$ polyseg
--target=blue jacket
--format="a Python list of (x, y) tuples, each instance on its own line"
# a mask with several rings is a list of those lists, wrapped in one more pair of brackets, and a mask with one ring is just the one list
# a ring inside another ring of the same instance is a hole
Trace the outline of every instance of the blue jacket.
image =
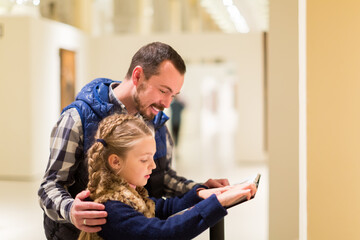
[[(105, 239), (123, 239), (140, 240), (144, 239), (151, 240), (169, 239), (174, 240), (192, 239), (204, 231), (208, 228), (213, 226), (227, 214), (226, 209), (221, 206), (215, 195), (212, 196), (202, 201), (197, 195), (196, 188), (194, 188), (181, 197), (167, 198), (169, 199), (153, 199), (156, 205), (155, 214), (156, 218), (147, 218), (142, 214), (133, 209), (132, 207), (119, 201), (106, 201), (105, 206), (108, 215), (106, 224), (102, 226), (102, 229), (98, 235)], [(180, 214), (173, 216), (170, 215), (193, 206), (194, 207)]]

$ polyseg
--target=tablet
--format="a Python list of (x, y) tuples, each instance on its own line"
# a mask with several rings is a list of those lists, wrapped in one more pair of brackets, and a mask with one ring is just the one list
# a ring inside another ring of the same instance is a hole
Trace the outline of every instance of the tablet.
[[(259, 183), (261, 175), (262, 174), (256, 174), (256, 175), (251, 177), (243, 182), (237, 183), (238, 184), (247, 183), (245, 182), (253, 183), (257, 186), (255, 187), (258, 188)], [(224, 208), (228, 209), (239, 204), (243, 203), (243, 202), (247, 201), (246, 195), (238, 199), (238, 201), (237, 201), (231, 205)], [(183, 214), (185, 212), (191, 209), (192, 207), (185, 209), (170, 216), (169, 218), (174, 216)], [(254, 194), (251, 198), (251, 199), (255, 197), (255, 195)]]
[[(237, 184), (248, 183), (254, 183), (257, 189), (258, 189), (259, 181), (260, 183), (261, 174), (255, 174), (257, 175), (253, 176), (246, 180), (240, 183)], [(229, 206), (224, 207), (227, 209), (228, 209), (239, 204), (243, 203), (243, 202), (247, 201), (247, 200), (246, 196), (242, 196), (244, 197), (239, 198), (236, 202)], [(254, 195), (249, 199), (252, 199), (256, 196)]]

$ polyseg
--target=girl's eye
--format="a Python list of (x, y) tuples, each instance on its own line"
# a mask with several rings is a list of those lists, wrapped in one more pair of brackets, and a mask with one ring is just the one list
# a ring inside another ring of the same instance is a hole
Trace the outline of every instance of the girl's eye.
[(146, 158), (145, 160), (139, 160), (143, 163), (146, 163), (147, 162)]

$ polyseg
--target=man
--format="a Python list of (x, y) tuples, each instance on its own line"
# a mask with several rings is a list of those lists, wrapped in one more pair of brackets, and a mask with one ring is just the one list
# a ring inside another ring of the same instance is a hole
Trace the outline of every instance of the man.
[[(117, 82), (109, 79), (101, 78), (95, 79), (84, 87), (77, 96), (75, 101), (64, 109), (51, 134), (51, 146), (49, 160), (45, 175), (38, 192), (41, 207), (44, 211), (44, 223), (45, 233), (48, 239), (77, 239), (80, 230), (91, 232), (97, 232), (101, 230), (101, 225), (105, 223), (107, 214), (104, 210), (104, 205), (84, 200), (89, 196), (89, 192), (85, 190), (88, 182), (86, 152), (93, 142), (93, 138), (98, 124), (103, 118), (114, 113), (131, 114), (143, 119), (155, 130), (156, 150), (154, 157), (156, 168), (153, 172), (146, 187), (150, 195), (155, 197), (181, 195), (198, 184), (179, 176), (171, 168), (172, 140), (165, 123), (169, 119), (162, 111), (170, 106), (173, 97), (179, 93), (184, 81), (184, 76), (186, 69), (184, 62), (180, 55), (168, 45), (157, 42), (153, 42), (139, 49), (133, 57), (127, 74), (123, 82)], [(214, 180), (210, 179), (203, 185), (210, 187), (221, 187), (229, 184), (227, 179)]]

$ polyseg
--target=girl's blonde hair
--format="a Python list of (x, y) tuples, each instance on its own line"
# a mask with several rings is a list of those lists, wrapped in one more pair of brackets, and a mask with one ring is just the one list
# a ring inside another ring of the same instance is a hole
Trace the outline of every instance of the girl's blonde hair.
[[(142, 138), (148, 136), (154, 136), (153, 130), (149, 128), (143, 120), (133, 116), (121, 114), (113, 114), (103, 119), (99, 124), (98, 129), (95, 135), (95, 141), (89, 149), (87, 153), (88, 161), (89, 182), (87, 187), (90, 192), (90, 198), (95, 202), (99, 202), (101, 203), (107, 200), (104, 197), (111, 187), (113, 183), (119, 181), (119, 176), (114, 173), (108, 162), (108, 157), (112, 154), (118, 155), (121, 159), (125, 159), (130, 149)], [(102, 239), (96, 234), (90, 234), (82, 231), (78, 239)]]
[(114, 114), (102, 120), (99, 125), (95, 137), (95, 143), (89, 148), (88, 153), (89, 179), (88, 188), (91, 194), (90, 197), (94, 200), (98, 198), (102, 188), (107, 186), (113, 176), (116, 177), (108, 163), (108, 157), (112, 154), (117, 154), (120, 158), (125, 159), (128, 152), (136, 143), (140, 139), (147, 136), (154, 136), (153, 132), (142, 119), (128, 115), (120, 114)]

